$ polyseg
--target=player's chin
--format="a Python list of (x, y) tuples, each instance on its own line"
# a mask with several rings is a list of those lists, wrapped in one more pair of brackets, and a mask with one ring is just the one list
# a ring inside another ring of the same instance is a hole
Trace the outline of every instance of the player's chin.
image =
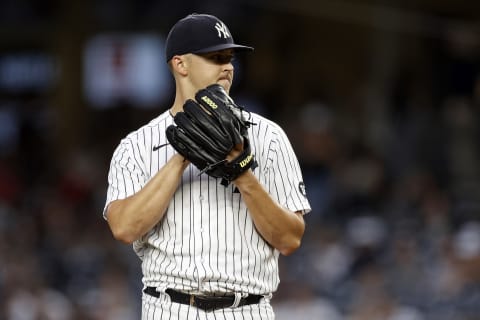
[(226, 91), (228, 93), (231, 87), (231, 81), (227, 79), (221, 79), (216, 82), (223, 87)]

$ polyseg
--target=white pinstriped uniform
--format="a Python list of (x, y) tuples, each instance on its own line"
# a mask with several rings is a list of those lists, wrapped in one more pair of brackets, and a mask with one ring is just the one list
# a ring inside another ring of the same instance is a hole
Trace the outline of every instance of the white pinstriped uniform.
[[(278, 269), (279, 252), (270, 246), (257, 232), (241, 196), (232, 183), (226, 188), (217, 180), (199, 172), (192, 164), (186, 170), (162, 221), (146, 234), (134, 243), (133, 248), (142, 261), (143, 281), (145, 286), (158, 287), (161, 292), (167, 287), (181, 291), (196, 293), (229, 293), (233, 292), (268, 295), (276, 290), (279, 282)], [(166, 111), (146, 125), (131, 133), (121, 141), (113, 155), (108, 176), (109, 187), (107, 193), (106, 207), (113, 200), (125, 198), (139, 191), (175, 153), (173, 147), (167, 145), (153, 151), (154, 147), (168, 144), (165, 133), (166, 127), (174, 122), (172, 116)], [(300, 167), (289, 141), (281, 128), (270, 120), (253, 113), (250, 120), (256, 124), (249, 128), (249, 135), (258, 166), (253, 172), (265, 188), (279, 204), (293, 211), (310, 211), (310, 206), (304, 192)], [(172, 304), (166, 295), (156, 298), (144, 294), (143, 301), (143, 319), (274, 319), (268, 298), (257, 304), (234, 309), (224, 309), (206, 313), (186, 305)]]

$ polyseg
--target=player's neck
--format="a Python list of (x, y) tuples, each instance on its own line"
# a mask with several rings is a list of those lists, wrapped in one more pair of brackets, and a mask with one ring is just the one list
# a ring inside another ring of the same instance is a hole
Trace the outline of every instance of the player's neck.
[(183, 106), (185, 102), (188, 98), (187, 98), (177, 90), (174, 102), (170, 109), (170, 113), (173, 117), (177, 112), (183, 111)]
[(197, 89), (190, 85), (181, 85), (177, 84), (174, 103), (170, 109), (170, 113), (173, 115), (180, 111), (183, 111), (183, 106), (185, 102), (189, 99), (194, 99)]
[(170, 109), (169, 110), (170, 114), (174, 117), (177, 112), (183, 111), (183, 105), (178, 105), (177, 102), (174, 102), (174, 103)]

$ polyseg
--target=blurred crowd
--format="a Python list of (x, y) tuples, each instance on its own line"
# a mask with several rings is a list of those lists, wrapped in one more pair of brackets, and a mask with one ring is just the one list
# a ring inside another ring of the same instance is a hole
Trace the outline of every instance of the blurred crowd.
[[(457, 33), (433, 59), (431, 78), (420, 77), (416, 65), (396, 71), (387, 88), (367, 79), (359, 84), (356, 91), (343, 92), (350, 98), (339, 100), (313, 92), (317, 83), (309, 83), (300, 94), (297, 77), (282, 80), (295, 89), (292, 95), (308, 97), (300, 100), (281, 96), (278, 90), (267, 94), (261, 76), (251, 80), (259, 91), (251, 92), (243, 82), (232, 93), (246, 108), (263, 114), (282, 125), (289, 137), (301, 163), (307, 191), (313, 210), (305, 217), (307, 228), (301, 248), (291, 256), (280, 258), (281, 284), (272, 301), (278, 319), (381, 320), (479, 320), (480, 314), (480, 38)], [(62, 120), (44, 99), (34, 96), (15, 101), (2, 96), (0, 107), (0, 320), (139, 320), (141, 288), (139, 262), (131, 247), (115, 242), (102, 215), (107, 184), (106, 177), (111, 155), (120, 138), (165, 109), (145, 111), (126, 105), (106, 110), (87, 110), (90, 125), (85, 133), (87, 143), (71, 146), (60, 158), (53, 133)], [(259, 57), (266, 74), (273, 69)]]
[(428, 85), (416, 83), (414, 71), (395, 80), (385, 100), (367, 85), (359, 90), (353, 105), (338, 106), (317, 99), (300, 107), (296, 121), (289, 122), (289, 132), (301, 160), (306, 184), (314, 210), (307, 218), (307, 233), (302, 247), (293, 258), (283, 259), (283, 282), (276, 302), (278, 319), (419, 320), (480, 320), (480, 63), (480, 51), (465, 50), (459, 49), (460, 35), (446, 42), (446, 54), (435, 67), (437, 71), (433, 92), (429, 92)]

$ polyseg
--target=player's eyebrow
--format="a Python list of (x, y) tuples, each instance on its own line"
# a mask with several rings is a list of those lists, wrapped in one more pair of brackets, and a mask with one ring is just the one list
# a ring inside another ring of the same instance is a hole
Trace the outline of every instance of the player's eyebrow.
[(231, 62), (234, 58), (235, 57), (234, 52), (233, 50), (223, 50), (219, 51), (216, 51), (203, 54), (198, 54), (202, 57), (206, 59), (214, 62), (218, 64), (223, 64)]

